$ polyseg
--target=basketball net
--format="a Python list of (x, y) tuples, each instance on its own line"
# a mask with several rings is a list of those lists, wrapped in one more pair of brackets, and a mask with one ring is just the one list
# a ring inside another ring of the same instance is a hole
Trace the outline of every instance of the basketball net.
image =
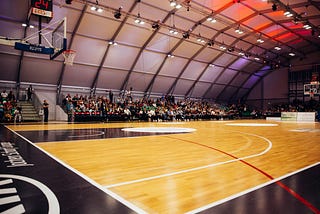
[(69, 65), (73, 65), (73, 62), (76, 55), (76, 51), (72, 50), (66, 50), (62, 52), (62, 54), (64, 58), (65, 59), (64, 64)]

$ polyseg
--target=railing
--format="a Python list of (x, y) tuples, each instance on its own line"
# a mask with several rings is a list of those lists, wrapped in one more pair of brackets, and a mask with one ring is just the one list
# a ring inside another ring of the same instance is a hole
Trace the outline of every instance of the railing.
[(42, 103), (39, 98), (36, 94), (37, 93), (33, 93), (32, 98), (32, 103), (34, 106), (39, 116), (39, 112), (41, 108), (42, 110)]

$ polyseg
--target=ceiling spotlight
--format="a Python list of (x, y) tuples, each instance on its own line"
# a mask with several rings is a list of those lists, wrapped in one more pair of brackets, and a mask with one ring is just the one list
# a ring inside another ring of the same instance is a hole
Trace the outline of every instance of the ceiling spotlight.
[(278, 51), (281, 50), (281, 47), (277, 46), (275, 46), (274, 49)]
[(182, 5), (173, 0), (170, 0), (170, 6), (172, 7), (176, 7), (174, 8), (179, 9), (183, 6)]
[(226, 50), (227, 48), (222, 44), (219, 48), (222, 50)]
[(293, 56), (291, 57), (295, 56), (295, 53), (291, 52), (290, 51), (289, 56)]
[(259, 43), (263, 43), (265, 41), (260, 38), (258, 38), (257, 41)]
[(304, 24), (303, 28), (307, 29), (307, 30), (312, 28), (309, 24), (305, 23), (307, 24)]
[(206, 41), (202, 38), (200, 36), (197, 40), (198, 42), (203, 43)]
[(23, 23), (22, 26), (24, 27), (28, 27), (33, 29), (34, 27), (34, 26), (29, 24)]
[(103, 9), (101, 8), (95, 7), (97, 6), (92, 6), (90, 9), (93, 11), (98, 11), (96, 12), (102, 13), (103, 11)]
[(242, 50), (238, 53), (240, 56), (244, 56), (245, 54)]
[(240, 34), (240, 35), (244, 33), (240, 28), (239, 26), (235, 31), (236, 33)]
[(178, 31), (174, 28), (173, 28), (169, 30), (169, 33), (176, 35), (178, 34)]
[(109, 41), (108, 44), (116, 46), (117, 45), (119, 45), (117, 43), (113, 41)]
[(257, 61), (260, 61), (260, 58), (257, 57), (253, 58)]
[(175, 7), (177, 5), (176, 1), (171, 0), (170, 2), (170, 6)]
[(230, 49), (229, 47), (227, 51), (229, 52), (233, 52), (234, 50), (233, 46), (232, 48), (231, 46)]
[(155, 22), (150, 26), (154, 29), (158, 29), (160, 27), (159, 22), (159, 21)]
[(272, 10), (275, 11), (277, 10), (277, 5), (274, 3), (272, 6)]
[(292, 17), (294, 15), (288, 10), (284, 12), (284, 16), (288, 17)]
[(207, 42), (208, 47), (209, 46), (213, 46), (214, 44), (215, 43), (211, 40)]
[(216, 19), (212, 17), (208, 17), (207, 20), (208, 21), (212, 23), (216, 23), (218, 21)]
[(188, 32), (184, 32), (182, 35), (184, 39), (188, 39), (190, 35), (189, 34)]
[(215, 65), (213, 64), (209, 64), (209, 67), (215, 67)]
[(122, 7), (120, 7), (114, 14), (114, 18), (119, 19), (121, 18), (121, 11)]
[(174, 58), (174, 54), (173, 56), (170, 52), (168, 55), (167, 53), (167, 57), (172, 58)]
[(141, 19), (140, 14), (139, 12), (138, 15), (135, 21), (135, 23), (143, 25), (145, 22)]

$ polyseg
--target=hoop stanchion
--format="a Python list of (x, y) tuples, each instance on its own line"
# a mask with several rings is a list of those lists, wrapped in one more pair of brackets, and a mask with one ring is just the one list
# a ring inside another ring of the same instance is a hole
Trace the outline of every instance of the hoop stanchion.
[(73, 65), (74, 59), (76, 55), (76, 51), (72, 50), (66, 50), (62, 52), (62, 54), (64, 58), (65, 59), (64, 64), (69, 65)]

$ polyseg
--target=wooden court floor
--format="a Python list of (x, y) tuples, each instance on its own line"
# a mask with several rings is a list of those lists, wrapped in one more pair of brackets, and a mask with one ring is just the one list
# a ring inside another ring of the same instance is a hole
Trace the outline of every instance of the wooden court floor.
[[(119, 196), (119, 204), (123, 200), (132, 206), (133, 212), (148, 213), (225, 213), (224, 209), (231, 213), (302, 213), (295, 206), (304, 207), (305, 213), (319, 213), (320, 205), (320, 123), (281, 122), (260, 120), (236, 120), (230, 121), (161, 122), (73, 124), (63, 123), (6, 125), (8, 129), (17, 135), (22, 137), (49, 156), (61, 163), (109, 194)], [(286, 184), (282, 179), (299, 174), (310, 167), (316, 167), (315, 173), (309, 176), (315, 180), (311, 182), (310, 192), (306, 193), (301, 190), (306, 183), (300, 176), (294, 177)], [(260, 190), (248, 198), (249, 202), (243, 199), (235, 204), (231, 202)], [(269, 186), (272, 190), (260, 191)], [(220, 206), (227, 206), (228, 208), (214, 209)], [(285, 194), (279, 193), (279, 189), (284, 190)]]

